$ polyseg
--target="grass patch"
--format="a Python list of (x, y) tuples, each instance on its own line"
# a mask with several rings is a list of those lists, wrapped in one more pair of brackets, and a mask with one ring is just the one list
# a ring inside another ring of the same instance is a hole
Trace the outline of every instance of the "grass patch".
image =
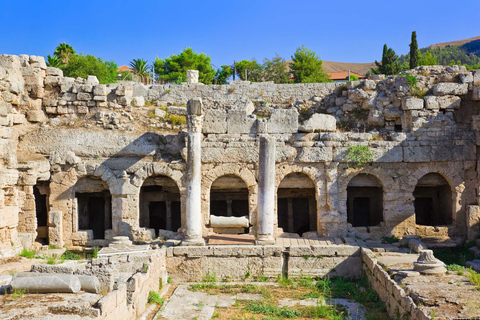
[(475, 260), (474, 253), (468, 249), (472, 247), (476, 244), (473, 241), (468, 243), (464, 243), (452, 248), (439, 248), (433, 249), (434, 253), (434, 256), (438, 259), (442, 261), (447, 265), (454, 265), (454, 264), (465, 267), (467, 261)]
[(55, 265), (56, 263), (56, 258), (52, 256), (53, 257), (48, 257), (47, 260), (47, 264), (51, 265)]
[(400, 241), (400, 238), (399, 238), (394, 235), (390, 236), (392, 237), (383, 237), (382, 239), (384, 243), (386, 243), (391, 244), (396, 243)]
[(477, 290), (480, 290), (480, 274), (470, 269), (469, 268), (467, 275), (466, 275), (470, 282), (477, 287)]
[(249, 311), (255, 314), (262, 314), (268, 316), (280, 317), (285, 318), (293, 318), (302, 316), (300, 312), (292, 309), (287, 309), (286, 307), (282, 308), (272, 304), (265, 301), (255, 301), (248, 304), (245, 308), (245, 310)]
[(26, 292), (25, 290), (15, 289), (11, 296), (12, 296), (12, 297), (15, 301), (22, 297), (23, 297)]
[(172, 115), (169, 115), (167, 120), (170, 124), (175, 125), (182, 125), (186, 123), (186, 119), (185, 116), (176, 115), (170, 114)]
[(150, 291), (148, 295), (148, 296), (147, 300), (148, 304), (156, 304), (161, 306), (164, 304), (165, 300), (164, 298), (160, 297), (160, 296), (157, 292), (153, 291)]
[(35, 256), (35, 251), (31, 250), (23, 249), (19, 256), (21, 257), (30, 258), (28, 259), (33, 259)]

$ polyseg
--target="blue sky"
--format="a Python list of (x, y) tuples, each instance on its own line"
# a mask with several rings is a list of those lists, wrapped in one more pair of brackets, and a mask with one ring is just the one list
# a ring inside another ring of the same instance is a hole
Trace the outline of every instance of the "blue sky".
[(277, 53), (287, 60), (299, 46), (304, 45), (317, 52), (321, 59), (344, 62), (370, 62), (381, 58), (382, 47), (385, 42), (399, 54), (408, 53), (411, 31), (416, 30), (419, 47), (441, 42), (480, 36), (480, 0), (432, 1), (419, 0), (415, 1), (303, 1), (266, 0), (248, 1), (225, 0), (221, 1), (120, 1), (70, 1), (24, 1), (0, 0), (0, 53), (46, 55), (51, 54), (60, 42), (70, 43), (78, 53), (92, 54), (107, 60), (113, 60), (119, 65), (128, 64), (133, 58), (142, 58), (152, 61), (157, 55), (161, 58), (181, 52), (187, 46), (211, 56), (214, 65), (230, 64), (235, 60), (255, 58), (261, 62), (265, 57), (272, 58)]

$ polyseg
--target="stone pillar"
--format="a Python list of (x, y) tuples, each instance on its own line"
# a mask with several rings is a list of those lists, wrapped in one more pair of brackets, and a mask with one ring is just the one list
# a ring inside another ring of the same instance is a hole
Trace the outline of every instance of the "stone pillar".
[(63, 211), (49, 211), (48, 216), (48, 230), (49, 244), (58, 246), (59, 247), (64, 247), (63, 232)]
[(275, 206), (275, 138), (267, 135), (261, 135), (260, 138), (259, 163), (258, 201), (257, 220), (257, 234), (256, 243), (262, 245), (273, 245), (275, 242), (273, 235), (274, 235), (274, 218), (275, 214), (274, 210)]
[(194, 98), (188, 101), (187, 108), (188, 137), (187, 148), (187, 184), (186, 207), (186, 214), (185, 237), (181, 245), (205, 245), (205, 241), (202, 237), (202, 223), (201, 200), (201, 150), (203, 111), (203, 104), (201, 98)]
[(198, 83), (199, 73), (199, 71), (197, 70), (187, 70), (186, 73), (187, 83), (190, 84), (194, 84)]
[(294, 226), (293, 207), (293, 200), (292, 198), (288, 198), (287, 200), (288, 218), (288, 228), (287, 232), (294, 232)]
[(171, 201), (166, 201), (166, 229), (168, 230), (172, 230), (172, 214), (171, 205)]

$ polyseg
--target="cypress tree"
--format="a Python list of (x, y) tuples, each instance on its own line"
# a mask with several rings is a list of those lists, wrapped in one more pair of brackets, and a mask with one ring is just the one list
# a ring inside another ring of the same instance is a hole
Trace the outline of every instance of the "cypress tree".
[(410, 69), (412, 69), (418, 66), (419, 61), (418, 46), (416, 34), (416, 31), (413, 31), (411, 36), (410, 51), (409, 55), (410, 61)]

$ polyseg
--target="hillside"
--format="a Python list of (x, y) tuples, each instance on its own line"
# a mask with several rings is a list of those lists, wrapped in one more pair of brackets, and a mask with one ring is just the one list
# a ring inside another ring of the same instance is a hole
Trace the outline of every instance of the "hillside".
[(447, 46), (461, 46), (465, 44), (469, 43), (476, 40), (480, 40), (480, 36), (475, 37), (466, 39), (453, 41), (440, 43), (431, 45), (426, 48), (431, 49), (433, 49), (438, 47), (440, 48), (444, 48)]
[[(322, 65), (324, 72), (328, 73), (350, 71), (360, 74), (365, 75), (371, 68), (375, 67), (375, 62), (365, 63), (355, 63), (341, 62), (327, 61), (323, 60)], [(287, 67), (293, 61), (291, 60), (286, 61)]]

